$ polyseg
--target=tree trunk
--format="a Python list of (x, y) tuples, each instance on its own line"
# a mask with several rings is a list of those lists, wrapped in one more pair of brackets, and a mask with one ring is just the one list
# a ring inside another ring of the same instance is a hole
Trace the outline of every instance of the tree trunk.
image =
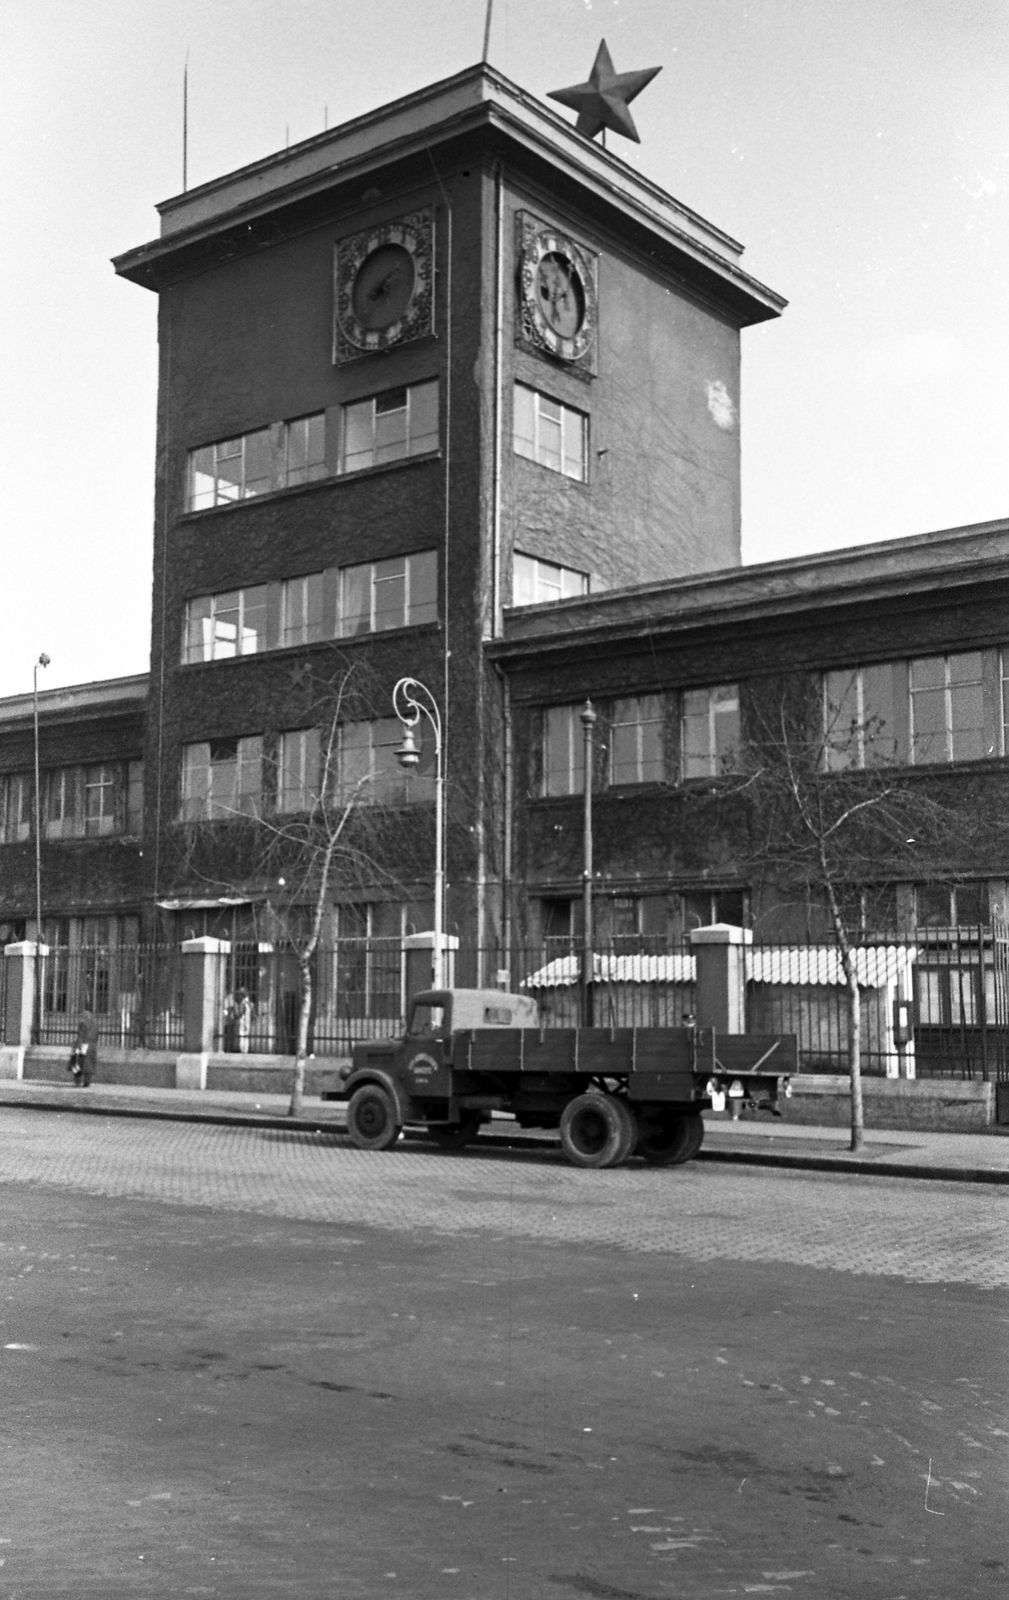
[(311, 957), (299, 959), (301, 993), (292, 1091), (288, 1114), (293, 1117), (301, 1116), (303, 1106), (305, 1072), (308, 1049), (308, 1039), (312, 1000), (312, 982)]
[(846, 974), (847, 982), (849, 1039), (848, 1044), (848, 1066), (850, 1081), (850, 1120), (851, 1128), (850, 1147), (852, 1151), (861, 1150), (864, 1140), (863, 1102), (860, 1063), (860, 1039), (861, 999), (856, 973), (852, 970)]

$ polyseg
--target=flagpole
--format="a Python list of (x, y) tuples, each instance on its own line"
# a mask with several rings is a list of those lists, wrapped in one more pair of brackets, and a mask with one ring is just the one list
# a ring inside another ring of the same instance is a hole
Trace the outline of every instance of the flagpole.
[(493, 0), (487, 0), (483, 46), (482, 61), (483, 64), (488, 64), (493, 8)]

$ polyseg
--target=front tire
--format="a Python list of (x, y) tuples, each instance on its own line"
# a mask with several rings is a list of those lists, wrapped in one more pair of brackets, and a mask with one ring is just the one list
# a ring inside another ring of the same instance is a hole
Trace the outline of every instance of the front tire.
[(357, 1148), (370, 1151), (381, 1151), (391, 1148), (401, 1136), (401, 1126), (396, 1120), (396, 1109), (392, 1098), (387, 1091), (378, 1085), (364, 1085), (351, 1096), (347, 1112), (347, 1133)]
[(586, 1093), (575, 1098), (566, 1105), (560, 1119), (560, 1137), (564, 1154), (571, 1163), (582, 1168), (599, 1169), (618, 1166), (628, 1158), (638, 1136), (638, 1129), (632, 1114), (624, 1101), (613, 1096), (596, 1093)]
[(649, 1165), (664, 1166), (683, 1164), (697, 1154), (703, 1141), (704, 1127), (702, 1116), (694, 1114), (682, 1115), (658, 1112), (638, 1116), (637, 1152)]

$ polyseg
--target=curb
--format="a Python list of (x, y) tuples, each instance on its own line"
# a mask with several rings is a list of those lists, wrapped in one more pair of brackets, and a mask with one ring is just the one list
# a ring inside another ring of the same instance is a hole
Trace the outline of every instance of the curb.
[[(1002, 1186), (1009, 1186), (1009, 1172), (995, 1169), (944, 1166), (915, 1163), (876, 1162), (855, 1157), (834, 1157), (738, 1150), (720, 1150), (708, 1146), (693, 1159), (702, 1162), (909, 1179)], [(345, 1137), (345, 1125), (334, 1118), (289, 1117), (266, 1113), (162, 1109), (148, 1106), (106, 1106), (93, 1101), (65, 1103), (14, 1098), (6, 1099), (0, 1093), (0, 1107), (62, 1113), (171, 1122), (184, 1122), (226, 1127), (248, 1127), (292, 1133), (326, 1133)], [(503, 1132), (479, 1136), (469, 1150), (508, 1149), (553, 1152), (558, 1151), (558, 1140), (545, 1135)]]

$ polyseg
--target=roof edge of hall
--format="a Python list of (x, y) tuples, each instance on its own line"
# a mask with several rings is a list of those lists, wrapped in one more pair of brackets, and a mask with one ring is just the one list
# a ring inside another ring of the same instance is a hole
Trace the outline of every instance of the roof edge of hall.
[[(53, 688), (38, 689), (38, 707), (40, 720), (79, 713), (102, 713), (144, 706), (149, 688), (149, 673), (144, 673)], [(34, 695), (29, 693), (0, 698), (0, 726), (14, 724), (33, 717)]]
[(926, 591), (942, 584), (943, 589), (1009, 576), (1009, 517), (986, 522), (768, 562), (723, 569), (505, 611), (504, 636), (489, 647), (494, 656), (511, 657), (584, 648), (588, 642), (677, 630), (753, 617), (769, 617)]
[(739, 267), (743, 246), (605, 148), (583, 136), (558, 113), (487, 64), (479, 64), (160, 203), (161, 236), (113, 258), (115, 272), (145, 287), (157, 289), (160, 265), (228, 231), (343, 183), (363, 180), (372, 170), (484, 127), (558, 167), (602, 202), (631, 213), (639, 224), (725, 281), (728, 288), (746, 301), (746, 322), (777, 317), (788, 302)]

